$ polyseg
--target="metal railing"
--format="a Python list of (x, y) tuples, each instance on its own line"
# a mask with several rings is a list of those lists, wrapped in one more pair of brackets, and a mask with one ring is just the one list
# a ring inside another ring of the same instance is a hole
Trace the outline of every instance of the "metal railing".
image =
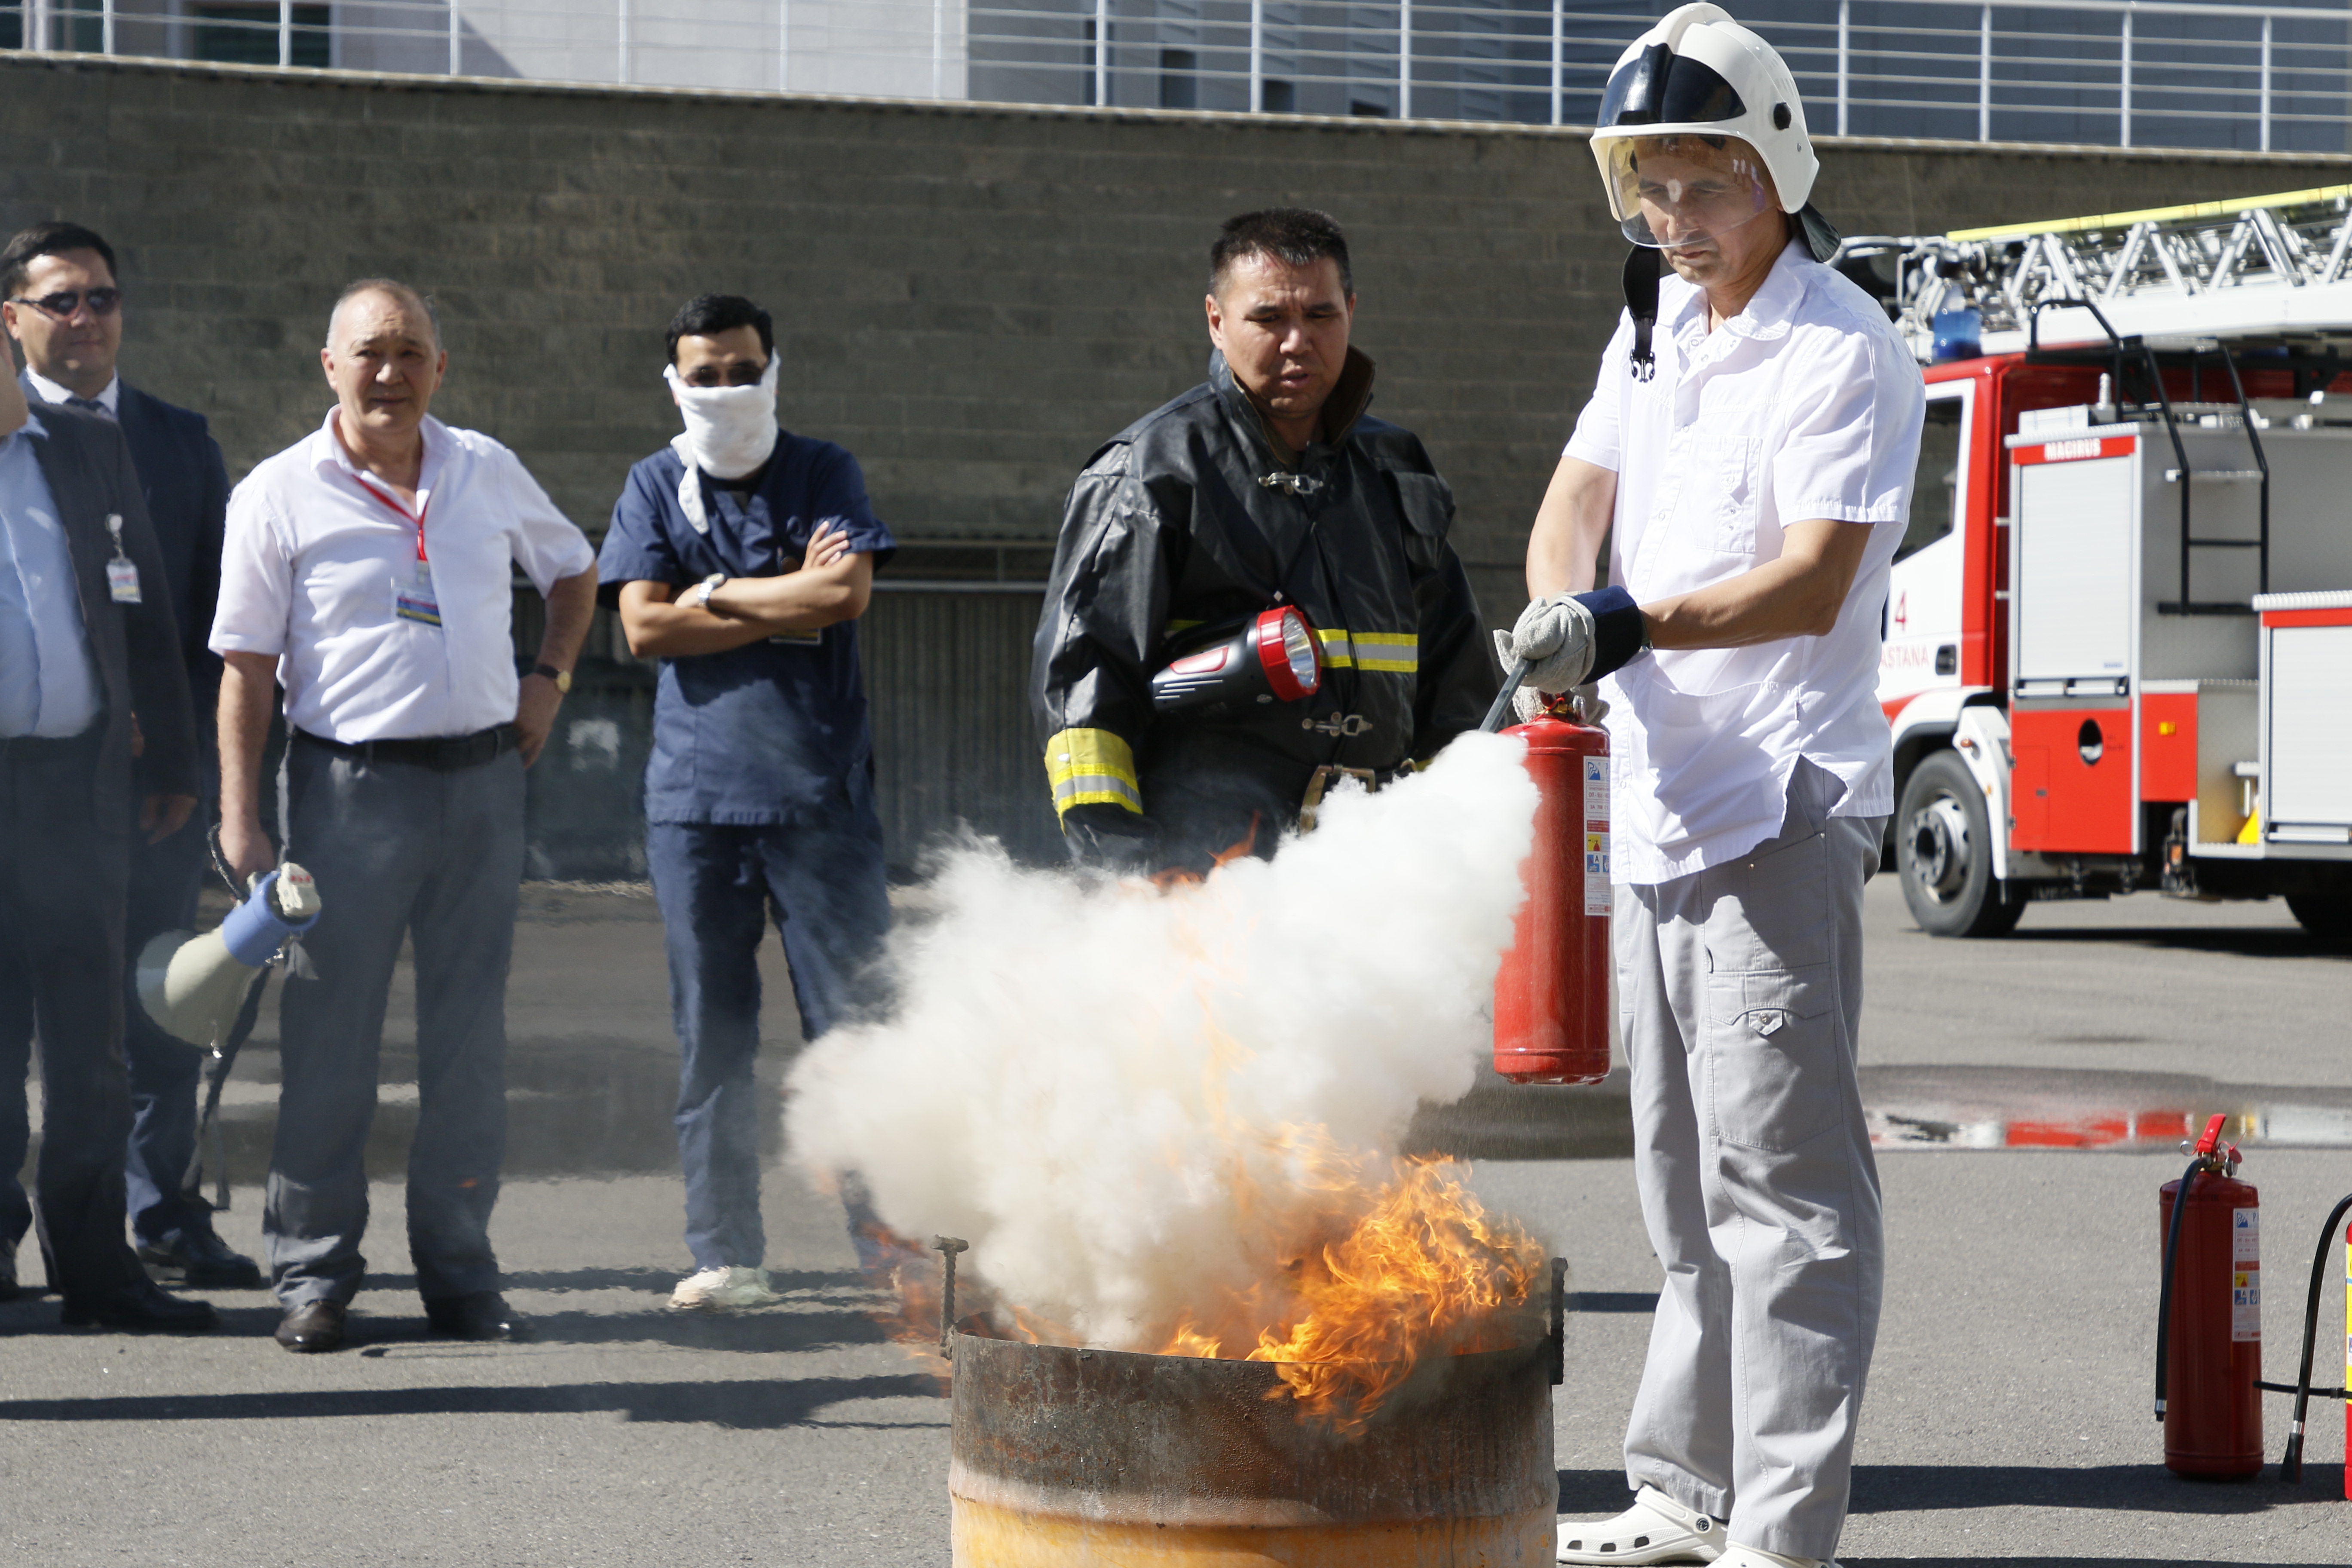
[[(950, 0), (862, 0), (856, 7), (802, 0), (0, 0), (0, 46), (490, 76), (1133, 107), (1578, 124), (1591, 121), (1610, 65), (1655, 11), (1643, 0), (1028, 0), (1014, 5)], [(1758, 0), (1738, 11), (1790, 59), (1816, 132), (2344, 152), (2352, 114), (2352, 12), (2313, 5), (2088, 0)]]

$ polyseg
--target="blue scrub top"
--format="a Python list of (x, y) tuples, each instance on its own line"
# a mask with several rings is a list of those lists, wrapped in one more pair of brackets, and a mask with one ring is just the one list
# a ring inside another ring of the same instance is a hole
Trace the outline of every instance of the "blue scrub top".
[[(662, 659), (646, 784), (648, 822), (757, 826), (803, 823), (840, 808), (871, 811), (873, 753), (854, 621), (844, 621), (808, 641), (761, 641), (729, 651)], [(620, 584), (634, 581), (666, 583), (682, 591), (718, 571), (731, 576), (768, 576), (796, 568), (819, 522), (846, 530), (854, 551), (873, 553), (877, 569), (893, 553), (896, 541), (873, 512), (856, 459), (837, 445), (783, 433), (758, 489), (741, 497), (698, 472), (709, 531), (696, 531), (677, 500), (685, 462), (667, 447), (633, 466), (599, 554), (600, 598), (616, 604)]]

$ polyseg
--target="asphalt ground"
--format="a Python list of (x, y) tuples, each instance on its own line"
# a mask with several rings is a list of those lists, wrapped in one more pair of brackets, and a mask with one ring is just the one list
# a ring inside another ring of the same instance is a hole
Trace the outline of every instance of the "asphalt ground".
[[(265, 1293), (215, 1292), (226, 1331), (189, 1339), (60, 1329), (54, 1296), (0, 1306), (0, 1559), (29, 1564), (945, 1564), (947, 1415), (938, 1381), (875, 1322), (835, 1205), (799, 1187), (772, 1147), (765, 1203), (782, 1306), (720, 1319), (668, 1312), (665, 1295), (687, 1267), (667, 1107), (674, 1079), (658, 922), (642, 892), (530, 889), (510, 995), (515, 1140), (495, 1232), (530, 1343), (472, 1347), (429, 1337), (403, 1254), (399, 1173), (415, 1104), (406, 998), (394, 1003), (372, 1160), (374, 1266), (342, 1354), (292, 1357), (268, 1340), (277, 1316)], [(2281, 906), (2184, 906), (2153, 898), (2035, 908), (2007, 941), (1937, 942), (1912, 930), (1890, 879), (1872, 887), (1864, 1088), (1892, 1142), (1881, 1157), (1889, 1223), (1888, 1294), (1842, 1560), (2092, 1564), (2352, 1563), (2352, 1502), (2343, 1501), (2341, 1407), (2316, 1405), (2305, 1483), (2189, 1483), (2168, 1476), (2148, 1408), (2156, 1283), (2156, 1187), (2179, 1172), (2179, 1125), (2228, 1110), (2264, 1201), (2269, 1290), (2265, 1376), (2290, 1377), (2305, 1268), (2325, 1210), (2352, 1185), (2352, 1056), (2344, 1046), (2352, 958), (2305, 941)], [(1612, 1512), (1624, 1499), (1618, 1449), (1659, 1278), (1638, 1223), (1618, 1087), (1533, 1091), (1492, 1085), (1416, 1124), (1415, 1141), (1477, 1155), (1479, 1189), (1570, 1258), (1579, 1301), (1554, 1413), (1563, 1507)], [(232, 1086), (230, 1241), (258, 1250), (258, 1187), (275, 1103), (274, 1003)], [(772, 942), (769, 1081), (778, 1081), (794, 1034)], [(2332, 1282), (2323, 1299), (2320, 1370), (2328, 1373), (2343, 1299)], [(2269, 1396), (2264, 1446), (2276, 1455), (2287, 1402)]]

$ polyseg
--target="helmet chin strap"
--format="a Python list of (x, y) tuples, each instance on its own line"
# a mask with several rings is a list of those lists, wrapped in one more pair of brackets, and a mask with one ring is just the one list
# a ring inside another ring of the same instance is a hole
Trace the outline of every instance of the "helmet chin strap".
[(1636, 381), (1648, 382), (1654, 376), (1654, 331), (1658, 312), (1663, 252), (1650, 247), (1637, 247), (1631, 249), (1622, 271), (1623, 295), (1635, 334), (1629, 357), (1633, 374)]

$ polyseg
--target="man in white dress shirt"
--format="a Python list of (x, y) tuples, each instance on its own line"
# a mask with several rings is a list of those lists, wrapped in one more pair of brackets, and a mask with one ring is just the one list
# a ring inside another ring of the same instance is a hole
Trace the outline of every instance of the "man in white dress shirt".
[[(1833, 1552), (1846, 1512), (1854, 1427), (1877, 1326), (1883, 1265), (1880, 1195), (1856, 1080), (1862, 895), (1893, 805), (1888, 725), (1875, 701), (1879, 615), (1907, 510), (1925, 405), (1920, 373), (1878, 305), (1827, 265), (1837, 238), (1808, 200), (1817, 169), (1792, 78), (1769, 45), (1712, 5), (1686, 5), (1662, 19), (1619, 60), (1592, 142), (1616, 217), (1638, 248), (1627, 269), (1628, 307), (1537, 519), (1528, 557), (1531, 605), (1504, 643), (1541, 690), (1564, 691), (1608, 677), (1618, 980), (1644, 1223), (1666, 1273), (1624, 1451), (1634, 1505), (1612, 1520), (1560, 1526), (1561, 1563), (1714, 1562), (1743, 1568), (1815, 1568)], [(1591, 592), (1605, 537), (1612, 587)]]
[[(279, 789), (287, 854), (315, 875), (326, 910), (305, 941), (314, 975), (289, 978), (280, 1016), (283, 1084), (263, 1223), (287, 1350), (329, 1352), (344, 1342), (346, 1309), (362, 1284), (368, 1190), (362, 1155), (376, 1099), (377, 1060), (389, 985), (404, 937), (413, 938), (417, 984), (418, 1122), (408, 1166), (406, 1227), (420, 1294), (435, 1331), (475, 1341), (514, 1337), (487, 1229), (499, 1186), (506, 1131), (503, 1005), (523, 856), (524, 771), (545, 742), (593, 609), (593, 552), (509, 450), (484, 435), (446, 426), (426, 413), (448, 363), (429, 306), (405, 284), (371, 279), (350, 287), (334, 309), (321, 360), (337, 401), (320, 431), (258, 465), (232, 495), (213, 647), (226, 660), (219, 705), (223, 851), (241, 879), (276, 862), (257, 816), (258, 770), (277, 680), (290, 736)], [(533, 671), (518, 681), (511, 645), (511, 568), (517, 564), (547, 599), (546, 630)]]

